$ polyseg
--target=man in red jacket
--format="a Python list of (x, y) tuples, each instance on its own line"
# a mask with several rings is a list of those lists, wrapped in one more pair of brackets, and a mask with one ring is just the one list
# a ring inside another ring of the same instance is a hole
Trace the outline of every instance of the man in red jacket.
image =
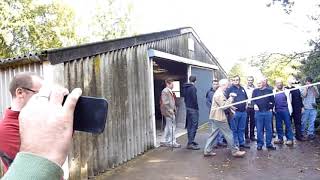
[(38, 92), (42, 85), (42, 79), (37, 75), (33, 73), (19, 73), (13, 78), (10, 84), (10, 91), (12, 98), (11, 107), (5, 110), (4, 116), (2, 120), (0, 120), (0, 155), (2, 163), (4, 166), (4, 172), (8, 171), (8, 168), (18, 152), (19, 152), (20, 146), (19, 119), (18, 121), (19, 114), (21, 110), (26, 104), (31, 97)]

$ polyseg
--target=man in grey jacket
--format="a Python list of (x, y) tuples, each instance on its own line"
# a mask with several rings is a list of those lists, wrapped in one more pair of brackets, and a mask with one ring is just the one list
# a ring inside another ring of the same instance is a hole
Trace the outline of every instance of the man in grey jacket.
[(165, 129), (164, 132), (164, 141), (159, 144), (162, 146), (171, 147), (171, 146), (175, 148), (179, 148), (182, 146), (176, 142), (175, 132), (176, 126), (176, 119), (175, 121), (176, 111), (175, 96), (173, 92), (172, 93), (173, 85), (173, 80), (171, 79), (167, 79), (166, 81), (165, 79), (166, 88), (164, 88), (161, 94), (160, 106), (161, 114), (165, 117), (166, 123)]

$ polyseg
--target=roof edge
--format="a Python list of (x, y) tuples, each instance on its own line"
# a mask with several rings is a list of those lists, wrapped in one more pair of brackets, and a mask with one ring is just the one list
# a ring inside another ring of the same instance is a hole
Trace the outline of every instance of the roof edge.
[(50, 49), (42, 52), (42, 54), (46, 54), (47, 58), (52, 64), (56, 64), (84, 57), (88, 57), (107, 52), (139, 45), (145, 43), (159, 40), (177, 36), (184, 34), (189, 33), (192, 28), (188, 27), (183, 27), (185, 28), (181, 28), (170, 30), (157, 32), (128, 37), (115, 39), (104, 41), (89, 43), (77, 46), (65, 47), (67, 48)]

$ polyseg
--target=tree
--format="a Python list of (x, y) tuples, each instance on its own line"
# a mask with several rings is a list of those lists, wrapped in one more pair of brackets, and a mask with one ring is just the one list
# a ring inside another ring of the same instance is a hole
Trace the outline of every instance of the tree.
[(74, 12), (59, 1), (57, 1), (46, 3), (41, 3), (31, 0), (2, 0), (0, 3), (0, 57), (10, 57), (46, 49), (59, 47), (76, 44), (76, 40), (74, 16)]
[(289, 55), (276, 53), (272, 53), (270, 54), (263, 54), (257, 57), (254, 57), (251, 61), (251, 65), (258, 68), (262, 73), (265, 76), (269, 79), (270, 79), (270, 84), (274, 86), (274, 80), (278, 78), (279, 78), (283, 79), (285, 83), (291, 75), (299, 78), (299, 69), (301, 65), (300, 61), (298, 57), (294, 55)]
[(243, 59), (239, 59), (238, 62), (233, 65), (228, 74), (231, 77), (236, 75), (240, 76), (241, 80), (241, 84), (247, 84), (247, 78), (248, 76), (252, 76), (255, 78), (261, 76), (261, 73), (259, 69), (255, 67), (250, 64), (250, 59), (248, 58), (241, 58)]
[(240, 76), (241, 79), (245, 76), (244, 69), (241, 63), (239, 62), (238, 62), (234, 64), (230, 70), (228, 74), (228, 75), (232, 77), (232, 76), (236, 76), (236, 75)]
[(119, 4), (119, 1), (111, 0), (98, 0), (97, 3), (94, 17), (92, 23), (91, 23), (94, 28), (93, 37), (98, 40), (108, 40), (122, 37), (127, 36), (132, 34), (132, 32), (130, 32), (130, 19), (129, 17), (131, 13), (132, 9), (132, 5), (130, 4), (126, 6)]
[(295, 3), (294, 2), (296, 1), (292, 0), (269, 0), (269, 3), (266, 4), (267, 7), (277, 6), (280, 5), (285, 13), (288, 14), (290, 14), (292, 11), (293, 7)]

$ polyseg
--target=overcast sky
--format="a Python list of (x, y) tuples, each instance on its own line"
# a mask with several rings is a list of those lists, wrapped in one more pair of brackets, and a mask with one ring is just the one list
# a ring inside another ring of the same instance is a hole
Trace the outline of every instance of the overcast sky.
[[(292, 15), (285, 14), (281, 9), (281, 5), (277, 5), (267, 8), (266, 4), (272, 0), (172, 0), (119, 0), (120, 6), (124, 7), (130, 2), (133, 6), (133, 11), (131, 16), (132, 24), (132, 30), (139, 34), (167, 30), (175, 28), (188, 26), (193, 27), (207, 47), (219, 61), (224, 68), (228, 71), (238, 59), (254, 56), (266, 52), (277, 52), (286, 53), (303, 51), (308, 48), (307, 44), (307, 40), (314, 37), (316, 28), (314, 23), (307, 18), (307, 15), (314, 13), (318, 9), (315, 4), (320, 0), (295, 0), (295, 4)], [(86, 0), (70, 0), (77, 2), (72, 4), (75, 8), (78, 16), (81, 16), (83, 20), (94, 6)]]

